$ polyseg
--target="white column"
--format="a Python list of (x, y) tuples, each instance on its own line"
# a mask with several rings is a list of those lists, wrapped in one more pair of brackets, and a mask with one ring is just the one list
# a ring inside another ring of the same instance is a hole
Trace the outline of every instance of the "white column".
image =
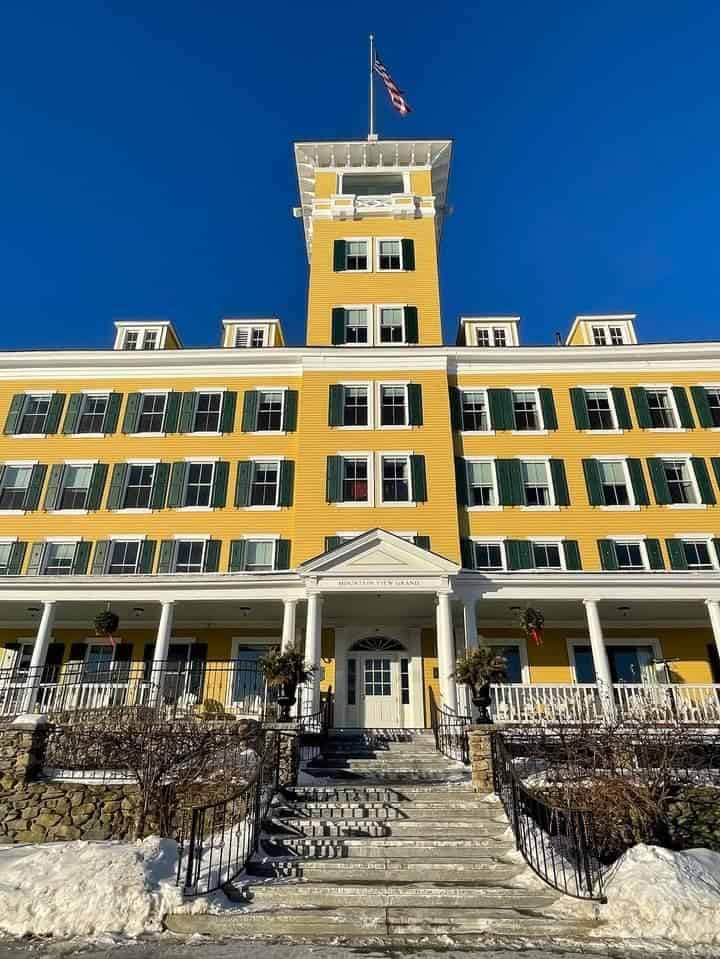
[(285, 652), (291, 647), (295, 645), (295, 630), (297, 599), (285, 599), (283, 602), (283, 617), (282, 628), (281, 651)]
[(720, 657), (720, 601), (711, 599), (707, 599), (706, 604), (711, 624), (713, 635), (718, 654)]
[(173, 625), (174, 611), (174, 601), (166, 601), (161, 604), (161, 611), (154, 651), (152, 671), (152, 684), (150, 694), (150, 701), (153, 705), (157, 703), (162, 686), (164, 672), (168, 654)]
[(47, 652), (52, 633), (55, 616), (55, 601), (47, 601), (43, 603), (41, 617), (36, 636), (29, 670), (22, 701), (22, 712), (27, 713), (32, 712), (37, 705), (36, 701), (41, 682), (43, 669), (46, 662)]
[(454, 676), (455, 668), (455, 660), (454, 639), (451, 616), (450, 597), (449, 593), (439, 592), (437, 596), (436, 621), (439, 676), (441, 699), (443, 705), (453, 711), (457, 711), (457, 688)]
[(318, 593), (309, 593), (307, 604), (305, 653), (305, 662), (316, 669), (310, 687), (310, 701), (308, 709), (302, 709), (305, 714), (312, 714), (318, 711), (320, 707), (320, 675), (322, 620), (322, 595)]
[(592, 657), (597, 681), (605, 714), (610, 719), (614, 714), (614, 702), (612, 676), (598, 611), (597, 600), (584, 600), (590, 640)]
[(469, 598), (465, 597), (463, 604), (465, 643), (465, 649), (468, 653), (478, 648), (478, 640), (476, 610), (476, 601), (474, 597)]

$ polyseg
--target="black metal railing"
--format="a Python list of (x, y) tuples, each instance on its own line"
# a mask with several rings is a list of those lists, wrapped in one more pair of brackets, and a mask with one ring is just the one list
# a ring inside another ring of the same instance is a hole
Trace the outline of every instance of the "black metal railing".
[(603, 866), (598, 856), (594, 819), (589, 810), (568, 805), (557, 806), (533, 792), (522, 780), (515, 766), (515, 758), (509, 743), (501, 731), (494, 731), (491, 736), (493, 763), (494, 788), (502, 803), (514, 834), (516, 846), (532, 870), (550, 886), (572, 897), (604, 902), (603, 887)]
[(437, 750), (448, 758), (466, 764), (470, 763), (467, 727), (472, 724), (472, 717), (465, 715), (460, 715), (444, 706), (439, 706), (431, 699), (430, 708), (431, 725)]

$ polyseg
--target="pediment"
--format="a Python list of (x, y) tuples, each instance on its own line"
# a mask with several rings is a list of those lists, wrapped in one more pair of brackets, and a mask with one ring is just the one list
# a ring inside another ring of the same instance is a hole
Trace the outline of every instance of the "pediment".
[(447, 575), (457, 573), (459, 569), (458, 564), (413, 544), (387, 531), (376, 529), (363, 534), (335, 549), (325, 553), (301, 565), (298, 570), (299, 574), (358, 576), (378, 575), (389, 576)]

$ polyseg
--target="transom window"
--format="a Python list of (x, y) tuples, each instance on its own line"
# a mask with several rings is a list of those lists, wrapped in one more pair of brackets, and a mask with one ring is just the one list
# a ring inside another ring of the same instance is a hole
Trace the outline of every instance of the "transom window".
[(709, 543), (704, 540), (684, 540), (682, 544), (688, 569), (705, 570), (710, 570), (715, 568), (711, 557)]
[(9, 570), (10, 561), (13, 545), (12, 543), (0, 543), (0, 575), (7, 575)]
[(388, 456), (382, 458), (382, 486), (384, 502), (410, 502), (409, 464), (407, 457), (396, 457)]
[(149, 393), (145, 393), (142, 397), (138, 428), (138, 433), (159, 433), (163, 430), (167, 400), (167, 395), (163, 393), (159, 394)]
[(536, 393), (533, 391), (513, 391), (513, 406), (515, 429), (519, 431), (535, 431), (541, 429)]
[(531, 461), (521, 463), (521, 473), (525, 497), (525, 505), (530, 506), (544, 506), (551, 505), (550, 489), (546, 462)]
[(638, 541), (616, 541), (615, 546), (618, 568), (624, 570), (642, 570), (646, 568), (645, 559), (642, 544)]
[(279, 465), (277, 461), (261, 462), (254, 462), (250, 499), (250, 506), (276, 506), (278, 497)]
[(187, 507), (204, 507), (209, 506), (211, 502), (215, 463), (190, 463), (188, 466), (185, 493), (183, 505)]
[(140, 542), (136, 540), (130, 541), (124, 541), (116, 540), (112, 542), (111, 547), (107, 570), (109, 574), (117, 575), (134, 574), (137, 572), (140, 549)]
[(533, 565), (537, 569), (562, 569), (561, 544), (550, 542), (546, 543), (538, 542), (532, 542)]
[(197, 396), (197, 400), (192, 432), (209, 433), (219, 433), (223, 393), (217, 392), (199, 392)]
[(586, 402), (589, 421), (590, 429), (595, 430), (611, 430), (615, 428), (615, 424), (612, 409), (608, 392), (605, 390), (586, 390)]
[(282, 421), (283, 417), (283, 391), (261, 391), (258, 396), (257, 431), (281, 431), (283, 425)]
[(380, 339), (381, 343), (400, 343), (404, 342), (403, 316), (403, 310), (399, 307), (382, 307), (380, 310)]
[(255, 572), (266, 571), (272, 571), (274, 567), (275, 543), (273, 540), (254, 540), (250, 539), (245, 541), (246, 545), (245, 564), (246, 570)]
[(624, 464), (617, 461), (599, 461), (598, 467), (603, 496), (605, 505), (630, 505), (630, 499)]
[(664, 460), (663, 466), (668, 487), (671, 504), (698, 504), (698, 496), (692, 478), (688, 462), (683, 460)]
[(349, 386), (344, 388), (343, 395), (343, 426), (367, 426), (369, 421), (368, 388), (365, 386)]
[(203, 571), (204, 565), (204, 557), (206, 541), (202, 540), (181, 540), (176, 542), (174, 568), (174, 572), (179, 573), (198, 573)]
[(367, 309), (350, 308), (345, 310), (345, 343), (368, 344), (368, 313)]
[(106, 410), (107, 412), (108, 399), (107, 395), (95, 395), (87, 394), (83, 396), (81, 412), (77, 422), (76, 431), (77, 434), (97, 434), (103, 432)]
[(23, 510), (27, 491), (31, 476), (32, 468), (28, 466), (6, 466), (2, 476), (2, 483), (0, 487), (0, 510)]
[(380, 420), (382, 426), (402, 426), (407, 425), (407, 414), (406, 391), (405, 387), (401, 385), (389, 385), (380, 387)]
[(47, 543), (44, 553), (43, 572), (46, 575), (70, 575), (72, 571), (76, 549), (76, 543)]
[(126, 486), (123, 502), (123, 508), (149, 508), (151, 504), (151, 499), (155, 470), (155, 466), (151, 464), (147, 465), (130, 465), (128, 470)]
[(475, 565), (478, 570), (492, 571), (493, 570), (501, 570), (504, 568), (502, 547), (500, 543), (484, 542), (473, 542), (475, 561)]
[(706, 389), (707, 400), (709, 407), (713, 427), (720, 427), (720, 388)]
[(379, 240), (378, 245), (378, 265), (380, 270), (400, 270), (402, 266), (402, 249), (400, 240)]
[(487, 431), (489, 427), (489, 420), (487, 404), (487, 397), (485, 391), (468, 391), (462, 390), (461, 395), (462, 419), (462, 430), (467, 431)]
[(348, 271), (367, 271), (368, 267), (368, 240), (347, 240), (345, 243), (345, 269)]
[(368, 463), (367, 458), (357, 457), (348, 457), (343, 459), (342, 493), (344, 502), (367, 502), (369, 490), (368, 483)]
[(92, 466), (78, 466), (66, 465), (63, 471), (62, 489), (57, 508), (61, 510), (80, 510), (85, 508), (88, 491), (92, 475)]
[(668, 390), (652, 390), (646, 390), (646, 394), (652, 428), (663, 429), (671, 429), (677, 426), (676, 418)]
[(25, 400), (22, 413), (20, 420), (18, 432), (22, 434), (28, 434), (35, 435), (44, 434), (51, 399), (50, 396), (28, 395)]
[(497, 498), (494, 479), (494, 465), (492, 461), (469, 461), (467, 465), (470, 496), (470, 505), (487, 507), (497, 505)]

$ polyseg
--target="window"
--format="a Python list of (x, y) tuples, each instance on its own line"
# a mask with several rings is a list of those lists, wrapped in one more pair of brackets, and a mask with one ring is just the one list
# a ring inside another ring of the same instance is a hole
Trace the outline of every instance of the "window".
[(462, 431), (489, 431), (489, 421), (487, 401), (487, 394), (483, 391), (468, 391), (462, 390), (461, 395), (462, 423)]
[(607, 390), (585, 390), (587, 410), (589, 421), (589, 428), (592, 430), (611, 430), (616, 429), (609, 395)]
[(493, 461), (470, 461), (467, 463), (470, 506), (477, 506), (486, 507), (499, 505), (495, 484), (494, 467)]
[(490, 330), (485, 328), (481, 328), (476, 331), (476, 338), (477, 346), (484, 347), (490, 347)]
[(368, 344), (368, 313), (367, 309), (361, 308), (350, 308), (345, 310), (345, 342), (349, 344)]
[(496, 347), (504, 347), (507, 345), (507, 341), (506, 330), (502, 328), (493, 328), (493, 345)]
[(382, 461), (382, 493), (384, 502), (410, 502), (409, 464), (407, 457), (383, 456)]
[(660, 429), (673, 429), (677, 427), (677, 423), (674, 410), (668, 390), (661, 390), (647, 389), (646, 395), (651, 423), (651, 428)]
[(630, 494), (624, 464), (619, 461), (598, 461), (598, 468), (604, 504), (610, 506), (623, 506), (630, 505)]
[(246, 556), (245, 567), (246, 571), (258, 572), (261, 571), (272, 571), (274, 567), (275, 543), (273, 540), (246, 540)]
[(345, 269), (348, 271), (367, 271), (368, 267), (368, 240), (347, 240), (345, 243)]
[(183, 503), (183, 507), (208, 507), (211, 502), (215, 463), (188, 463), (185, 493)]
[(607, 345), (607, 340), (606, 331), (604, 327), (592, 326), (592, 332), (594, 345), (603, 346)]
[(663, 467), (669, 491), (670, 504), (697, 504), (699, 500), (688, 462), (684, 460), (664, 460)]
[(720, 388), (708, 388), (706, 392), (709, 409), (713, 427), (720, 428)]
[(223, 394), (219, 392), (199, 392), (197, 396), (197, 401), (192, 431), (202, 433), (219, 433)]
[(403, 343), (405, 339), (403, 325), (403, 309), (400, 307), (380, 307), (380, 343)]
[(343, 426), (367, 426), (369, 422), (368, 395), (368, 388), (364, 386), (349, 386), (344, 388), (343, 393)]
[(13, 545), (12, 543), (0, 543), (0, 575), (7, 575), (9, 571), (10, 562)]
[(278, 500), (279, 468), (278, 462), (258, 462), (254, 463), (251, 487), (250, 506), (275, 506)]
[(407, 425), (407, 412), (406, 389), (403, 385), (390, 386), (380, 386), (380, 420), (381, 426), (402, 426)]
[(475, 565), (476, 569), (487, 571), (500, 570), (504, 569), (502, 545), (500, 543), (484, 542), (473, 542), (474, 551)]
[(688, 569), (701, 570), (711, 570), (715, 568), (711, 556), (709, 543), (705, 540), (683, 540), (682, 545)]
[(525, 505), (532, 507), (551, 505), (550, 489), (547, 464), (543, 462), (521, 462), (521, 473), (524, 490)]
[(143, 338), (142, 347), (143, 351), (149, 351), (157, 349), (158, 345), (158, 332), (153, 330), (145, 330)]
[(537, 569), (562, 569), (561, 544), (556, 542), (532, 542), (532, 548), (533, 566)]
[(365, 172), (363, 173), (345, 173), (341, 175), (341, 194), (346, 195), (369, 196), (382, 196), (405, 192), (403, 174), (386, 174)]
[(402, 248), (400, 240), (381, 240), (378, 241), (378, 266), (379, 270), (400, 270), (402, 267)]
[(202, 540), (178, 540), (176, 544), (174, 566), (174, 572), (179, 573), (196, 573), (203, 572), (206, 541)]
[(85, 394), (83, 397), (81, 410), (75, 430), (76, 434), (99, 434), (103, 432), (105, 419), (108, 403), (108, 399), (107, 395), (95, 395)]
[(249, 345), (249, 332), (248, 328), (238, 327), (235, 332), (234, 344), (236, 348), (247, 348)]
[(261, 348), (265, 346), (265, 328), (259, 327), (239, 326), (235, 328), (234, 339), (234, 344), (235, 348)]
[(32, 471), (32, 466), (6, 466), (2, 476), (2, 484), (0, 488), (0, 510), (23, 510)]
[(382, 696), (389, 697), (391, 694), (391, 661), (387, 658), (364, 659), (364, 687), (366, 696)]
[(609, 326), (609, 333), (611, 345), (622, 345), (624, 342), (624, 338), (623, 331), (621, 327), (613, 326)]
[(283, 424), (283, 391), (260, 391), (258, 398), (258, 408), (256, 428), (259, 432), (268, 431), (281, 431)]
[(129, 465), (125, 492), (122, 508), (128, 509), (135, 508), (150, 508), (155, 471), (155, 465), (138, 465)]
[(20, 418), (18, 433), (23, 434), (40, 435), (45, 433), (47, 418), (51, 400), (50, 396), (28, 395), (25, 399), (22, 414)]
[(123, 341), (123, 350), (133, 351), (138, 349), (139, 339), (139, 332), (135, 330), (126, 330)]
[(342, 490), (342, 502), (368, 502), (369, 487), (368, 482), (368, 463), (367, 458), (359, 457), (345, 457), (343, 461)]
[(68, 575), (72, 573), (73, 566), (76, 549), (76, 543), (72, 542), (70, 543), (48, 543), (45, 549), (43, 567), (43, 574), (48, 575)]
[(644, 552), (641, 541), (615, 541), (615, 550), (617, 561), (618, 569), (623, 570), (644, 570), (646, 565)]
[(522, 431), (538, 431), (541, 427), (536, 391), (512, 391), (513, 400), (514, 426), (515, 430)]
[(159, 433), (163, 431), (167, 398), (166, 393), (145, 393), (142, 397), (137, 430), (138, 433)]
[(265, 330), (262, 328), (253, 328), (251, 333), (250, 342), (250, 348), (262, 348), (265, 344)]
[(87, 495), (92, 475), (92, 466), (78, 466), (66, 465), (63, 471), (62, 480), (62, 488), (56, 509), (63, 510), (81, 510), (86, 507)]
[(116, 540), (112, 542), (110, 552), (108, 563), (107, 572), (114, 575), (133, 574), (137, 572), (141, 544), (138, 540), (130, 541), (124, 541)]

